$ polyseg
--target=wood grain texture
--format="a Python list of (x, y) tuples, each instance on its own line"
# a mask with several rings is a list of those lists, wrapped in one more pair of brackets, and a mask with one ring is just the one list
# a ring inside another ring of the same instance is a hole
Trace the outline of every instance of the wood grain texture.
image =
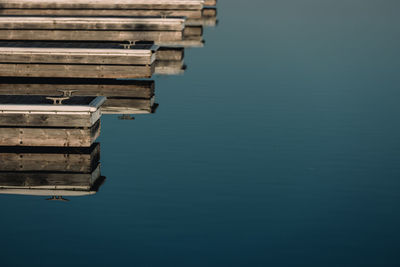
[(82, 9), (168, 9), (193, 10), (202, 9), (204, 5), (204, 0), (116, 0), (112, 1), (108, 0), (0, 0), (0, 7), (5, 9), (9, 8), (20, 9)]
[(155, 108), (154, 98), (148, 99), (123, 98), (109, 98), (107, 102), (103, 105), (101, 109), (103, 114), (144, 114), (153, 113)]
[(0, 40), (10, 40), (33, 41), (118, 41), (122, 42), (127, 41), (154, 41), (156, 44), (167, 41), (180, 41), (183, 37), (183, 31), (107, 31), (109, 30), (101, 31), (75, 30), (0, 30)]
[(129, 18), (95, 17), (24, 17), (4, 16), (0, 18), (0, 29), (17, 30), (46, 30), (110, 30), (115, 31), (119, 30), (128, 31), (182, 31), (184, 27), (185, 18)]
[(140, 17), (155, 16), (164, 16), (164, 14), (168, 14), (169, 17), (184, 17), (188, 19), (200, 19), (202, 16), (202, 10), (200, 9), (187, 10), (159, 9), (6, 9), (2, 9), (0, 4), (0, 15), (5, 16), (72, 16), (76, 16), (95, 17), (99, 16), (106, 17), (119, 17), (124, 16), (129, 17), (136, 16)]
[(167, 61), (156, 61), (155, 69), (155, 73), (153, 74), (162, 75), (180, 75), (184, 74), (186, 66), (185, 68), (185, 66), (183, 60), (178, 61), (180, 60), (174, 61), (169, 60)]
[(72, 147), (90, 147), (100, 134), (100, 119), (90, 128), (28, 128), (18, 127), (14, 128), (6, 127), (0, 127), (0, 146), (50, 146), (65, 147), (63, 146)]
[(103, 79), (81, 79), (41, 78), (0, 78), (0, 95), (56, 95), (60, 94), (59, 90), (77, 90), (72, 94), (75, 96), (104, 96), (125, 97), (150, 98), (154, 96), (154, 91), (155, 85), (154, 81), (144, 80), (125, 80)]
[(184, 59), (184, 48), (174, 47), (161, 47), (157, 50), (156, 55), (156, 60), (159, 61), (180, 61)]
[(154, 72), (155, 63), (148, 66), (122, 65), (70, 65), (48, 64), (0, 64), (0, 76), (7, 77), (13, 76), (14, 77), (49, 77), (72, 78), (111, 78), (115, 79), (122, 78), (126, 79), (133, 78), (150, 78)]
[(155, 53), (151, 50), (115, 49), (89, 49), (67, 48), (40, 48), (18, 47), (0, 47), (0, 63), (40, 63), (49, 64), (53, 63), (58, 64), (83, 64), (116, 65), (150, 65), (155, 61), (156, 57)]

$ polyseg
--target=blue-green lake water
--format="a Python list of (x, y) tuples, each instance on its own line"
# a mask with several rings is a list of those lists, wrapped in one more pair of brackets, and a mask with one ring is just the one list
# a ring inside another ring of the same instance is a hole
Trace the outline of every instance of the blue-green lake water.
[(101, 172), (107, 179), (98, 193), (92, 196), (71, 198), (69, 202), (44, 201), (44, 197), (1, 195), (0, 244), (0, 266), (308, 266), (400, 266), (400, 123), (400, 49), (400, 2), (396, 0), (256, 0), (250, 1), (220, 0), (218, 4), (218, 27), (204, 29), (205, 47), (185, 50), (185, 61), (188, 67), (183, 76), (159, 76), (155, 78), (158, 108), (156, 114), (138, 115), (134, 121), (118, 120), (117, 116), (103, 115), (101, 134)]

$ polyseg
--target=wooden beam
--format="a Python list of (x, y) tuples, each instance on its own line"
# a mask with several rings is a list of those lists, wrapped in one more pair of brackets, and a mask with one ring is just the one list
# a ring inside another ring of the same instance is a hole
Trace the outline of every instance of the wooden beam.
[(185, 18), (145, 18), (147, 17), (131, 18), (91, 17), (22, 17), (4, 16), (0, 18), (0, 29), (13, 30), (23, 30), (27, 29), (32, 30), (89, 30), (134, 31), (182, 31), (184, 28)]
[(100, 119), (90, 128), (39, 128), (9, 127), (0, 127), (0, 146), (45, 146), (68, 147), (90, 147), (98, 137), (100, 132)]
[(47, 48), (25, 47), (0, 47), (0, 63), (43, 63), (48, 64), (52, 63), (61, 64), (80, 64), (103, 65), (150, 65), (155, 61), (156, 57), (155, 51), (151, 50), (141, 49), (100, 49), (58, 48)]
[(127, 80), (105, 79), (78, 79), (50, 78), (20, 78), (0, 77), (0, 95), (55, 95), (60, 94), (59, 90), (74, 90), (73, 96), (104, 96), (125, 97), (150, 98), (154, 96), (154, 81), (144, 80)]
[(114, 1), (106, 0), (0, 0), (0, 6), (5, 9), (11, 8), (14, 9), (162, 9), (193, 10), (202, 9), (204, 5), (204, 0), (112, 0)]
[(0, 76), (5, 77), (49, 77), (72, 78), (110, 78), (115, 79), (122, 78), (120, 79), (141, 78), (150, 78), (154, 72), (155, 64), (139, 66), (133, 65), (76, 65), (54, 64), (6, 64), (2, 63), (0, 66)]
[(187, 10), (159, 9), (14, 9), (4, 8), (0, 10), (0, 15), (5, 16), (67, 16), (76, 17), (80, 16), (89, 17), (134, 17), (152, 17), (156, 16), (159, 17), (164, 16), (168, 13), (168, 17), (184, 17), (188, 19), (198, 19), (202, 18), (202, 10), (200, 9)]
[(0, 40), (38, 41), (118, 41), (122, 42), (127, 41), (154, 41), (157, 45), (166, 42), (177, 42), (182, 40), (183, 36), (183, 31), (115, 31), (103, 30), (99, 31), (81, 30), (28, 30), (18, 29), (8, 30), (0, 29)]

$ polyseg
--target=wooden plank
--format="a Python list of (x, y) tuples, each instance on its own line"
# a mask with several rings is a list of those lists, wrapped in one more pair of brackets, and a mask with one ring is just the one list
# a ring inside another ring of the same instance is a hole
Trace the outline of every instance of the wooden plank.
[(18, 113), (23, 114), (27, 113), (34, 114), (65, 114), (76, 115), (96, 113), (105, 100), (105, 97), (87, 96), (74, 96), (63, 100), (62, 104), (53, 105), (53, 100), (46, 96), (39, 96), (13, 95), (2, 95), (0, 98), (0, 113)]
[(156, 61), (155, 70), (155, 74), (160, 75), (180, 75), (184, 74), (186, 67), (183, 61), (175, 61), (170, 60), (166, 61)]
[(158, 61), (180, 61), (184, 59), (184, 48), (174, 47), (161, 47), (157, 50), (156, 55), (157, 62)]
[(216, 18), (217, 16), (217, 9), (215, 8), (204, 8), (202, 11), (202, 17), (205, 18)]
[(217, 0), (205, 0), (204, 2), (204, 6), (216, 6), (217, 4)]
[(204, 47), (204, 43), (205, 43), (202, 36), (188, 36), (183, 39), (184, 40), (178, 41), (166, 41), (160, 42), (157, 44), (161, 46), (178, 47), (190, 48), (197, 47)]
[(87, 173), (91, 173), (98, 164), (100, 157), (100, 144), (95, 142), (89, 149), (85, 148), (63, 149), (61, 148), (53, 149), (45, 147), (0, 147), (0, 172), (10, 171), (19, 172), (31, 172), (35, 171), (48, 172), (64, 172)]
[(202, 9), (204, 5), (204, 0), (112, 0), (114, 1), (106, 0), (0, 0), (0, 6), (5, 9), (11, 8), (16, 9), (164, 9), (193, 10)]
[(109, 98), (107, 102), (103, 105), (101, 110), (103, 114), (146, 114), (154, 112), (155, 108), (154, 98), (148, 99), (123, 98)]
[(69, 65), (47, 64), (0, 64), (0, 76), (7, 77), (13, 76), (14, 77), (49, 77), (72, 78), (111, 78), (115, 79), (122, 78), (120, 79), (139, 78), (150, 78), (154, 72), (155, 63), (154, 63), (149, 66), (121, 65)]
[(14, 128), (6, 127), (0, 127), (0, 146), (50, 146), (65, 147), (63, 146), (72, 147), (90, 147), (99, 135), (100, 131), (100, 119), (90, 128), (28, 128), (18, 127)]
[(39, 63), (50, 64), (54, 63), (59, 64), (82, 64), (117, 65), (150, 65), (155, 61), (156, 55), (153, 50), (137, 49), (90, 49), (68, 48), (46, 48), (24, 47), (0, 47), (0, 63)]
[(150, 98), (154, 96), (154, 81), (144, 80), (126, 80), (104, 79), (83, 79), (41, 78), (20, 78), (0, 77), (0, 95), (55, 95), (60, 94), (59, 90), (74, 90), (73, 96), (104, 96), (125, 97)]
[(203, 27), (201, 26), (186, 26), (183, 33), (184, 37), (184, 38), (192, 36), (202, 36), (203, 34)]
[(188, 19), (198, 19), (202, 18), (202, 10), (200, 9), (189, 10), (147, 9), (80, 9), (1, 9), (0, 14), (4, 16), (72, 16), (79, 17), (77, 16), (94, 17), (100, 16), (103, 17), (122, 17), (120, 16), (129, 17), (139, 17), (162, 16), (168, 13), (168, 17), (184, 17)]
[(27, 113), (23, 114), (3, 113), (0, 113), (0, 126), (39, 127), (91, 127), (100, 117), (100, 110), (93, 114), (82, 114), (78, 115), (64, 114), (31, 114)]
[(67, 30), (109, 30), (116, 31), (120, 30), (127, 31), (182, 31), (184, 28), (185, 18), (148, 18), (144, 17), (134, 18), (90, 17), (25, 17), (3, 16), (0, 19), (0, 29), (17, 30)]
[(40, 41), (109, 41), (154, 41), (156, 44), (164, 42), (179, 41), (183, 38), (183, 31), (107, 31), (109, 30), (101, 31), (75, 30), (0, 30), (0, 40), (10, 40), (33, 41), (31, 40)]

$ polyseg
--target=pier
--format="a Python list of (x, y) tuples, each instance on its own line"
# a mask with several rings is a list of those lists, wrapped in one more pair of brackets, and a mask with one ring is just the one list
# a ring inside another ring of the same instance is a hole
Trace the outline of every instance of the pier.
[(39, 77), (58, 77), (81, 78), (147, 78), (151, 77), (154, 71), (154, 64), (158, 47), (153, 45), (141, 46), (136, 49), (124, 49), (123, 46), (118, 46), (105, 44), (101, 46), (95, 45), (91, 47), (90, 44), (80, 47), (73, 44), (56, 43), (51, 46), (40, 47), (37, 43), (33, 45), (16, 45), (13, 43), (0, 43), (0, 76)]
[(103, 97), (79, 97), (57, 96), (52, 97), (48, 96), (21, 96), (9, 95), (0, 97), (0, 146), (31, 146), (90, 147), (100, 134), (100, 121), (101, 113), (100, 108), (107, 98)]

